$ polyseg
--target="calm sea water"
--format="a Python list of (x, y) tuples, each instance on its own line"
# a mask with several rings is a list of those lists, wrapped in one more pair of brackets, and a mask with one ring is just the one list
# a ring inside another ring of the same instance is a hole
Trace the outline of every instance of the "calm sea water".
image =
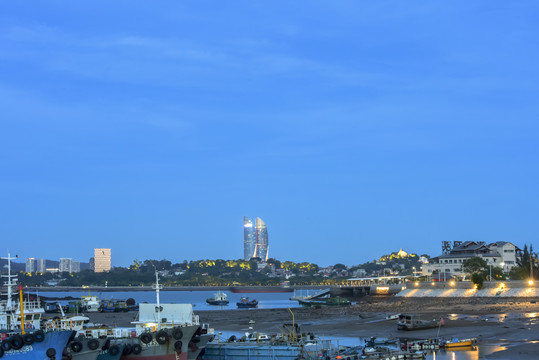
[[(189, 303), (194, 305), (194, 310), (216, 310), (237, 309), (236, 302), (240, 301), (242, 297), (247, 297), (258, 300), (258, 308), (262, 309), (277, 308), (300, 307), (297, 301), (288, 300), (294, 293), (233, 293), (226, 291), (222, 291), (227, 294), (230, 303), (226, 306), (213, 306), (206, 303), (206, 299), (214, 297), (215, 291), (160, 291), (160, 302), (165, 303)], [(151, 303), (156, 303), (156, 295), (155, 291), (133, 291), (131, 292), (91, 292), (90, 294), (97, 296), (102, 299), (125, 299), (132, 298), (138, 303), (146, 302)], [(50, 297), (65, 297), (69, 296), (76, 298), (89, 294), (88, 292), (39, 292), (39, 295)]]

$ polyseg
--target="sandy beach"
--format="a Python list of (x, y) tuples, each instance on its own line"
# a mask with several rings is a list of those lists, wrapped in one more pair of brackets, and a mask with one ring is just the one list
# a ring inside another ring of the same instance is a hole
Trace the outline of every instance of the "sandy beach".
[[(301, 325), (303, 332), (312, 332), (320, 336), (351, 338), (361, 338), (372, 337), (422, 339), (438, 335), (447, 338), (460, 338), (477, 337), (481, 343), (499, 344), (502, 350), (484, 357), (491, 359), (536, 359), (539, 353), (539, 302), (535, 299), (510, 298), (440, 299), (427, 298), (415, 299), (394, 297), (387, 299), (365, 299), (352, 306), (317, 309), (295, 308), (293, 314), (287, 309), (260, 309), (197, 311), (201, 322), (208, 323), (217, 331), (232, 331), (241, 334), (248, 330), (250, 321), (254, 321), (253, 329), (269, 333), (278, 333), (284, 324), (294, 321)], [(394, 320), (384, 320), (388, 314), (404, 313), (419, 315), (425, 319), (444, 318), (444, 325), (439, 329), (430, 329), (407, 332), (399, 331)], [(135, 312), (128, 313), (94, 313), (89, 315), (93, 322), (119, 326), (129, 326), (136, 316)]]

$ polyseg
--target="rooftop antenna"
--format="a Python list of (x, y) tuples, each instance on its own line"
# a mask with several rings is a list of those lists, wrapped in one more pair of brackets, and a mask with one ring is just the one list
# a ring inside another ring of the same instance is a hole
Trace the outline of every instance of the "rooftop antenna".
[(14, 258), (10, 256), (10, 253), (8, 253), (8, 257), (0, 257), (0, 259), (4, 259), (7, 260), (8, 270), (8, 275), (2, 275), (2, 277), (7, 277), (7, 280), (8, 279), (6, 284), (7, 288), (7, 303), (6, 305), (8, 309), (12, 307), (12, 286), (14, 286), (16, 281), (14, 282), (11, 280), (17, 276), (15, 275), (11, 275), (11, 260), (19, 257), (16, 254)]

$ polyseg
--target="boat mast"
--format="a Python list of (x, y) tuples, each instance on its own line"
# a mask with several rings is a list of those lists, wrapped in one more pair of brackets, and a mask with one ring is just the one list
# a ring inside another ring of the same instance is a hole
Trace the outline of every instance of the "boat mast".
[(11, 275), (11, 259), (16, 259), (18, 257), (17, 255), (13, 258), (10, 255), (10, 253), (8, 253), (8, 257), (0, 257), (0, 259), (4, 259), (9, 261), (7, 262), (8, 266), (8, 275), (2, 275), (3, 277), (7, 277), (8, 280), (6, 284), (7, 288), (7, 308), (10, 309), (12, 308), (12, 288), (15, 284), (16, 283), (12, 282), (12, 278), (16, 277), (16, 275)]
[(154, 286), (154, 288), (156, 291), (156, 296), (157, 304), (156, 309), (158, 317), (157, 322), (157, 328), (159, 331), (161, 324), (161, 314), (160, 299), (159, 292), (162, 287), (163, 286), (159, 284), (158, 273), (158, 272), (157, 269), (155, 273), (156, 277), (156, 282)]

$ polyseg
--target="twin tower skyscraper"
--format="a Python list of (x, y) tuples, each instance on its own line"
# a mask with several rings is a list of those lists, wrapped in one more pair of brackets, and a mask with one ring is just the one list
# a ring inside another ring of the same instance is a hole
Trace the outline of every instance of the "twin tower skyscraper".
[(243, 226), (244, 232), (244, 260), (249, 260), (254, 257), (260, 258), (262, 261), (267, 261), (268, 257), (268, 233), (266, 225), (260, 218), (256, 217), (254, 227), (251, 220), (244, 216)]

